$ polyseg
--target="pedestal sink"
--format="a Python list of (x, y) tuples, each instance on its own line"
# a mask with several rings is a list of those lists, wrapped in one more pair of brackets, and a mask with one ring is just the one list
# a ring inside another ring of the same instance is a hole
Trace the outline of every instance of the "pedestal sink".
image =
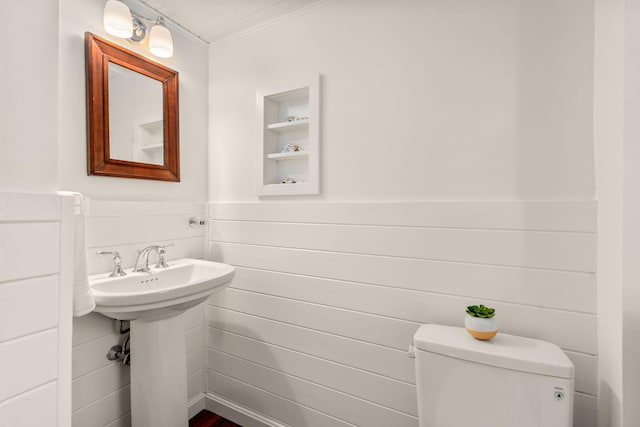
[(89, 283), (96, 301), (95, 311), (114, 319), (130, 320), (131, 353), (131, 412), (133, 427), (175, 427), (188, 425), (187, 384), (185, 333), (182, 313), (207, 299), (210, 295), (226, 287), (233, 278), (235, 271), (234, 267), (222, 263), (193, 259), (173, 260), (168, 268), (153, 268), (148, 272), (135, 272), (128, 270), (125, 277), (108, 277), (108, 273), (90, 276)]

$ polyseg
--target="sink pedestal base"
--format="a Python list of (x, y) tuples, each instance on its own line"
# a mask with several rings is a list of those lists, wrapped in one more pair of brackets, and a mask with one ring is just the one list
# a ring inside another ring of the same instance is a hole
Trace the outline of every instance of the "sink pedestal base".
[(228, 286), (235, 273), (234, 267), (222, 263), (186, 258), (173, 261), (165, 268), (152, 268), (147, 272), (127, 271), (127, 275), (112, 277), (107, 274), (89, 276), (89, 284), (96, 303), (95, 311), (116, 320), (130, 320), (131, 378), (131, 415), (133, 427), (188, 427), (186, 347), (183, 312), (203, 302), (212, 294)]
[(187, 383), (186, 347), (184, 323), (182, 315), (156, 320), (138, 319), (130, 321), (131, 351), (131, 414), (133, 427), (173, 427), (188, 426)]

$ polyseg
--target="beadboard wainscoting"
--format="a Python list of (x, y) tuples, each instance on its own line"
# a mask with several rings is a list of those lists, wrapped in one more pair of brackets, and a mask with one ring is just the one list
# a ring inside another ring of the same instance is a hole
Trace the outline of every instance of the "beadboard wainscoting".
[(73, 198), (55, 195), (0, 193), (0, 426), (28, 425), (65, 426), (70, 424), (71, 386), (71, 313), (73, 230)]
[(209, 401), (231, 403), (235, 412), (257, 413), (276, 423), (309, 427), (387, 425), (413, 427), (418, 426), (414, 363), (406, 354), (418, 325), (429, 323), (463, 326), (465, 305), (481, 302), (495, 307), (501, 332), (550, 341), (562, 347), (576, 366), (575, 427), (595, 427), (597, 397), (596, 284), (596, 203), (592, 201), (474, 201), (466, 202), (330, 203), (213, 203), (209, 205), (209, 258), (237, 266), (236, 277), (229, 288), (215, 295), (208, 301), (207, 389)]
[[(206, 227), (189, 227), (189, 217), (205, 217), (205, 203), (192, 202), (132, 202), (91, 200), (87, 222), (87, 248), (89, 274), (111, 271), (113, 265), (110, 255), (96, 255), (99, 250), (117, 250), (123, 258), (123, 268), (132, 268), (138, 250), (152, 244), (176, 244), (167, 248), (167, 261), (184, 257), (203, 258), (206, 245)], [(121, 343), (123, 336), (116, 330), (114, 321), (97, 313), (74, 319), (73, 346), (73, 427), (107, 426), (112, 427), (130, 426), (129, 368), (118, 361), (106, 360), (106, 354), (111, 346)], [(205, 355), (204, 304), (185, 312), (185, 328), (187, 348), (188, 392), (191, 417), (204, 408)], [(132, 363), (135, 363), (135, 343), (131, 343)]]

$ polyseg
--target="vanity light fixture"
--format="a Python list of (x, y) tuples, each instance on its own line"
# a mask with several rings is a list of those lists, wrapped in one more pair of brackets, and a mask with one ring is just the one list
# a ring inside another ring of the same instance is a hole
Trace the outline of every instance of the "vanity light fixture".
[(163, 18), (159, 17), (156, 24), (151, 28), (149, 36), (149, 49), (152, 54), (159, 57), (164, 58), (172, 57), (173, 53), (173, 43), (171, 34), (164, 24)]
[[(105, 5), (104, 11), (103, 22), (105, 30), (110, 34), (120, 38), (128, 39), (135, 43), (139, 43), (143, 41), (149, 32), (148, 43), (151, 54), (163, 58), (170, 58), (173, 54), (173, 42), (171, 34), (165, 25), (163, 17), (159, 17), (155, 20), (144, 17), (130, 10), (128, 6), (119, 0), (108, 0)], [(146, 30), (150, 24), (151, 30)]]

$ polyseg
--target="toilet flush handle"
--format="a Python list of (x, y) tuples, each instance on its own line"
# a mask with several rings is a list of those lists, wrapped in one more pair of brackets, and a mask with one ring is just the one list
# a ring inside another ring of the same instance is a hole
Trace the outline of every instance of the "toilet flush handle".
[(407, 356), (410, 358), (415, 358), (415, 348), (412, 342), (409, 347)]

